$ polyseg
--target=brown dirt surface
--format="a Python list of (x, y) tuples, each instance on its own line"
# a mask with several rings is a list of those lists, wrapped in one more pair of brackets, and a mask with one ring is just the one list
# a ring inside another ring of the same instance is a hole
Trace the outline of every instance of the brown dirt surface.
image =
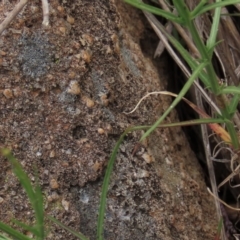
[[(169, 106), (171, 99), (166, 97), (150, 97), (143, 102), (137, 111), (129, 115), (123, 113), (130, 111), (147, 92), (165, 90), (171, 69), (166, 55), (157, 61), (152, 60), (153, 53), (157, 40), (148, 27), (141, 13), (118, 0), (77, 0), (73, 1), (57, 0), (50, 0), (50, 27), (44, 30), (41, 24), (42, 18), (41, 1), (33, 0), (26, 6), (0, 38), (0, 147), (9, 147), (21, 163), (33, 182), (35, 181), (35, 168), (37, 168), (44, 197), (46, 213), (56, 218), (68, 226), (80, 231), (92, 240), (96, 239), (96, 224), (102, 180), (106, 166), (113, 148), (121, 133), (130, 125), (144, 125), (153, 123)], [(181, 129), (158, 129), (148, 140), (143, 143), (136, 153), (132, 154), (142, 132), (136, 132), (129, 134), (121, 146), (110, 183), (105, 223), (104, 239), (149, 239), (177, 239), (213, 239), (217, 225), (214, 206), (206, 190), (202, 171)], [(12, 217), (30, 224), (34, 221), (33, 212), (22, 188), (13, 173), (10, 165), (6, 159), (0, 157), (1, 170), (0, 175), (0, 220), (11, 225)], [(47, 222), (49, 229), (48, 239), (75, 239), (70, 233)], [(0, 22), (12, 10), (17, 1), (12, 0), (0, 2)], [(178, 121), (175, 111), (167, 118), (167, 122)]]

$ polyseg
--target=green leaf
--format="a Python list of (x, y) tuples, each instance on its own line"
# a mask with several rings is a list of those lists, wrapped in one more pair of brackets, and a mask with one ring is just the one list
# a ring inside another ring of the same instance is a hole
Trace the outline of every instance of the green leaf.
[(150, 12), (156, 15), (162, 16), (163, 17), (171, 21), (181, 24), (182, 22), (181, 18), (180, 18), (173, 14), (156, 7), (151, 6), (147, 4), (140, 2), (137, 0), (123, 0), (127, 3), (133, 6), (142, 10)]
[(85, 237), (82, 233), (78, 232), (77, 232), (73, 230), (67, 226), (61, 223), (61, 222), (54, 218), (50, 216), (47, 217), (53, 222), (58, 225), (62, 228), (67, 230), (67, 231), (71, 233), (75, 236), (82, 240), (89, 240), (89, 238)]

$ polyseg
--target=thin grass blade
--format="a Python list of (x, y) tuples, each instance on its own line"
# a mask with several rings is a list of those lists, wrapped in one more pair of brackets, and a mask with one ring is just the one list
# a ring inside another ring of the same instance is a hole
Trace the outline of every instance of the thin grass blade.
[(198, 13), (208, 1), (209, 0), (201, 0), (198, 4), (193, 10), (191, 13), (191, 16), (193, 16), (192, 19), (194, 19), (194, 17), (197, 13), (198, 15)]
[(113, 169), (113, 167), (117, 154), (120, 145), (124, 139), (124, 138), (129, 131), (127, 129), (120, 137), (115, 146), (112, 153), (109, 161), (107, 167), (103, 182), (101, 195), (100, 202), (99, 212), (97, 226), (97, 239), (99, 240), (103, 240), (104, 221), (104, 217), (106, 205), (106, 201), (108, 188), (111, 174)]
[(0, 230), (8, 234), (12, 237), (16, 238), (18, 240), (32, 240), (18, 231), (12, 228), (6, 224), (5, 224), (1, 222), (0, 223)]
[(210, 10), (212, 10), (219, 7), (223, 7), (234, 4), (239, 4), (239, 0), (227, 0), (219, 2), (218, 2), (206, 5), (207, 6), (203, 6), (203, 8), (199, 10), (200, 11), (196, 13), (193, 17), (195, 18), (195, 17), (200, 15)]
[(185, 84), (184, 86), (178, 95), (174, 100), (170, 107), (164, 112), (164, 113), (153, 125), (141, 138), (140, 141), (142, 141), (154, 131), (157, 127), (165, 118), (179, 102), (182, 98), (187, 92), (192, 85), (194, 81), (198, 76), (203, 69), (208, 63), (206, 62), (202, 62), (193, 73), (192, 75)]
[(54, 218), (50, 216), (47, 217), (53, 222), (58, 225), (62, 228), (73, 234), (75, 236), (82, 240), (89, 240), (89, 238), (88, 238), (81, 233), (79, 232), (77, 232), (65, 225), (61, 223), (61, 222)]
[(0, 235), (0, 240), (12, 240), (6, 237), (1, 234)]
[(99, 240), (103, 240), (104, 221), (104, 217), (106, 205), (106, 201), (108, 188), (111, 174), (113, 169), (114, 163), (115, 162), (118, 150), (125, 136), (129, 133), (133, 131), (140, 130), (148, 128), (148, 126), (136, 126), (134, 127), (130, 127), (125, 130), (125, 132), (121, 135), (114, 148), (110, 157), (107, 167), (103, 182), (101, 195), (100, 199), (100, 203), (98, 219), (97, 226), (97, 239)]
[(34, 202), (35, 196), (31, 182), (29, 178), (23, 169), (21, 165), (12, 154), (9, 149), (3, 149), (2, 152), (3, 156), (5, 156), (10, 162), (12, 164), (13, 170), (15, 174), (20, 182), (22, 186), (25, 190), (27, 194), (29, 199)]
[(2, 152), (5, 157), (9, 160), (12, 165), (13, 169), (14, 172), (20, 182), (22, 186), (25, 190), (34, 211), (35, 215), (37, 221), (35, 226), (37, 230), (37, 237), (45, 238), (44, 237), (44, 229), (43, 220), (44, 222), (43, 215), (43, 203), (42, 194), (38, 185), (35, 190), (35, 191), (28, 176), (24, 170), (21, 165), (8, 149), (3, 149)]
[(236, 94), (235, 94), (232, 99), (229, 105), (228, 107), (227, 105), (228, 110), (227, 110), (231, 118), (232, 118), (236, 111), (239, 103), (240, 97), (240, 95)]
[(36, 236), (40, 235), (39, 234), (38, 231), (39, 230), (35, 228), (37, 227), (33, 226), (33, 227), (21, 222), (22, 221), (19, 221), (15, 219), (11, 220), (17, 225), (21, 227), (23, 229), (28, 231), (32, 233)]
[(223, 218), (221, 218), (218, 225), (217, 233), (214, 239), (215, 240), (220, 240), (221, 231), (223, 226)]
[[(152, 26), (156, 28), (156, 32), (160, 30), (166, 37), (169, 41), (177, 50), (187, 63), (190, 67), (193, 70), (197, 68), (199, 64), (194, 58), (192, 58), (188, 51), (180, 44), (178, 40), (176, 40), (173, 36), (169, 34), (166, 30), (158, 21), (153, 15), (147, 12), (144, 12), (144, 13), (149, 20), (151, 22), (155, 25)], [(199, 77), (205, 86), (206, 88), (210, 88), (210, 84), (206, 72), (202, 71), (199, 76)]]
[[(214, 12), (213, 21), (211, 27), (211, 29), (209, 37), (207, 41), (206, 47), (208, 48), (208, 51), (209, 53), (211, 58), (216, 44), (216, 40), (219, 27), (220, 20), (221, 14), (221, 9), (220, 7), (216, 7)], [(222, 0), (218, 0), (215, 2), (219, 2)], [(210, 52), (209, 51), (211, 48), (212, 50)]]
[(163, 17), (171, 21), (176, 22), (180, 24), (182, 23), (181, 18), (180, 18), (173, 14), (163, 10), (156, 7), (151, 6), (138, 1), (139, 0), (123, 0), (127, 3), (142, 10), (150, 12), (156, 15), (158, 15)]
[(45, 237), (44, 220), (44, 210), (43, 197), (39, 183), (39, 178), (36, 171), (35, 177), (36, 181), (35, 188), (35, 192), (36, 200), (34, 208), (35, 212), (36, 219), (36, 223), (35, 227), (38, 229), (39, 235), (38, 235), (40, 239), (43, 239)]
[(226, 86), (228, 87), (223, 88), (221, 91), (222, 94), (240, 94), (240, 87), (230, 86)]

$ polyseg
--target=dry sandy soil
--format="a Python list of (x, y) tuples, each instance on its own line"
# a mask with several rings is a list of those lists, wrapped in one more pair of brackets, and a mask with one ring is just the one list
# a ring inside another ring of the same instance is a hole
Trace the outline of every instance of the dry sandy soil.
[[(157, 40), (140, 12), (118, 0), (50, 0), (51, 13), (49, 29), (43, 29), (41, 4), (40, 0), (33, 0), (26, 6), (0, 38), (0, 147), (9, 147), (34, 182), (35, 178), (34, 169), (37, 168), (44, 197), (46, 213), (54, 217), (76, 230), (80, 231), (92, 240), (96, 239), (96, 224), (101, 186), (105, 168), (114, 145), (125, 128), (131, 125), (144, 125), (153, 123), (169, 106), (171, 99), (164, 96), (151, 97), (144, 101), (136, 112), (128, 115), (123, 113), (132, 110), (141, 97), (148, 92), (165, 89), (171, 77), (171, 61), (166, 54), (156, 61), (152, 59)], [(217, 223), (213, 202), (207, 193), (203, 174), (197, 160), (180, 128), (159, 129), (132, 155), (134, 148), (143, 132), (136, 132), (129, 134), (121, 146), (110, 183), (105, 222), (104, 240), (131, 239), (145, 240), (214, 239)], [(16, 218), (30, 224), (34, 221), (33, 213), (23, 190), (13, 173), (8, 161), (0, 156), (0, 221), (11, 224), (11, 219)], [(75, 239), (70, 233), (46, 221), (49, 232), (47, 239)], [(0, 20), (2, 21), (18, 1), (6, 0), (0, 2)], [(174, 110), (166, 121), (171, 122), (179, 121)]]

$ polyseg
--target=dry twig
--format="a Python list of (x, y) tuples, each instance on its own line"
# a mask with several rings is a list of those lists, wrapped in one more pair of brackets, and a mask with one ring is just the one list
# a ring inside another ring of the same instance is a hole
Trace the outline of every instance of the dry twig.
[(1, 22), (0, 29), (0, 36), (2, 33), (7, 27), (11, 22), (23, 8), (26, 4), (27, 4), (28, 0), (20, 0), (20, 1), (14, 8), (11, 13), (8, 14), (8, 15), (2, 23)]
[[(19, 0), (21, 1), (17, 4), (15, 6), (11, 13), (9, 13), (7, 17), (5, 19), (0, 25), (0, 36), (2, 33), (7, 27), (11, 22), (18, 14), (28, 2), (28, 0)], [(42, 25), (45, 27), (49, 26), (49, 7), (48, 0), (42, 0), (43, 19)]]

